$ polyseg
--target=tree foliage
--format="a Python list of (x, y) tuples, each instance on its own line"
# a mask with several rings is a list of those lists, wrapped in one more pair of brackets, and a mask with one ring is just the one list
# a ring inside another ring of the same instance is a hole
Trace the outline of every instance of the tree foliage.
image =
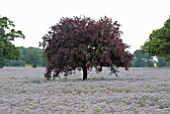
[(157, 65), (158, 63), (158, 67), (170, 67), (170, 62), (168, 62), (164, 59), (166, 58), (161, 57), (157, 57), (158, 60)]
[(22, 61), (26, 63), (24, 64), (31, 65), (32, 65), (33, 68), (35, 68), (39, 66), (45, 66), (47, 63), (46, 64), (47, 60), (45, 60), (46, 55), (45, 57), (44, 54), (44, 50), (40, 49), (41, 48), (29, 47), (28, 48), (22, 47), (18, 47), (19, 51), (20, 51), (21, 55), (19, 59), (19, 61)]
[(32, 65), (33, 68), (36, 68), (40, 63), (41, 65), (42, 57), (42, 50), (41, 50), (37, 48), (29, 47), (30, 48), (25, 48), (25, 50), (23, 51), (25, 51), (22, 57), (23, 57), (23, 61), (25, 59), (26, 64), (28, 64)]
[(149, 37), (149, 38), (144, 44), (142, 47), (142, 49), (145, 53), (149, 53), (152, 56), (159, 56), (167, 58), (165, 59), (169, 61), (170, 61), (170, 18), (167, 20), (166, 20), (163, 27), (152, 31), (152, 32)]
[(4, 66), (10, 66), (25, 67), (26, 65), (30, 65), (35, 68), (38, 67), (43, 67), (47, 65), (47, 62), (45, 53), (43, 49), (32, 47), (24, 48), (26, 47), (17, 47), (18, 51), (19, 49), (20, 55), (20, 56), (18, 60), (7, 60), (3, 62)]
[(166, 62), (164, 58), (162, 57), (157, 56), (153, 57), (148, 55), (150, 54), (146, 53), (143, 53), (142, 50), (139, 49), (139, 50), (134, 51), (133, 56), (132, 67), (154, 67), (154, 64), (157, 64), (157, 67), (169, 67), (170, 66), (170, 62)]
[(133, 55), (133, 60), (132, 64), (133, 62), (133, 67), (153, 67), (153, 61), (154, 63), (153, 57), (150, 57), (148, 53), (144, 53), (140, 50), (136, 50)]
[(46, 75), (44, 76), (48, 78), (46, 79), (50, 79), (52, 73), (54, 77), (58, 77), (62, 72), (66, 76), (70, 75), (77, 68), (83, 70), (83, 80), (87, 79), (87, 71), (92, 69), (92, 67), (95, 67), (97, 72), (102, 71), (102, 66), (107, 66), (111, 68), (111, 73), (117, 73), (117, 67), (124, 67), (126, 70), (130, 66), (130, 62), (132, 59), (132, 54), (125, 50), (129, 47), (127, 44), (123, 43), (121, 38), (122, 31), (119, 30), (120, 24), (117, 23), (117, 21), (114, 22), (109, 18), (105, 16), (104, 18), (101, 18), (97, 21), (93, 20), (88, 17), (86, 17), (61, 18), (61, 20), (56, 25), (52, 26), (50, 31), (43, 37), (43, 41), (41, 44), (44, 48), (47, 55), (48, 62)]
[(15, 46), (15, 45), (12, 44), (11, 41), (14, 41), (15, 38), (23, 38), (25, 37), (20, 30), (16, 30), (14, 29), (15, 25), (14, 25), (13, 21), (11, 21), (6, 17), (1, 17), (0, 15), (0, 61), (1, 65), (0, 66), (3, 67), (4, 61), (7, 60), (14, 60), (18, 59), (20, 54), (18, 50)]
[(15, 67), (25, 67), (26, 65), (27, 64), (23, 61), (19, 59), (20, 60), (10, 60), (4, 61), (4, 66), (7, 66), (12, 67), (10, 66)]

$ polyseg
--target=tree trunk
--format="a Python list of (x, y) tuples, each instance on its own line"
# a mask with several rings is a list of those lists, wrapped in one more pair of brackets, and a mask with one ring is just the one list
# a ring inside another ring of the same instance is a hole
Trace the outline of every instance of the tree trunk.
[(85, 66), (82, 67), (83, 73), (83, 80), (86, 80), (87, 78), (87, 67)]

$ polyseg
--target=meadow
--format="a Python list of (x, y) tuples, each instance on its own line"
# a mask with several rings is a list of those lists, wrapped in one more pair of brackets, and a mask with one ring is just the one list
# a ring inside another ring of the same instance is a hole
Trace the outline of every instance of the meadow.
[(50, 114), (54, 113), (59, 114), (118, 114), (170, 114), (170, 68), (130, 68), (127, 72), (123, 69), (119, 69), (118, 77), (111, 75), (108, 69), (106, 68), (100, 73), (96, 74), (95, 71), (88, 73), (88, 79), (85, 81), (82, 80), (82, 73), (78, 72), (74, 75), (67, 77), (61, 77), (54, 80), (47, 81), (43, 76), (45, 72), (45, 68), (4, 68), (0, 70), (0, 113), (3, 114)]

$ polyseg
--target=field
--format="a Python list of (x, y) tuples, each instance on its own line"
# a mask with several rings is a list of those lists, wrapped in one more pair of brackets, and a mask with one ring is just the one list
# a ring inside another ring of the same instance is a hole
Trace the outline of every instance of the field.
[(47, 81), (43, 76), (45, 69), (43, 68), (31, 69), (33, 68), (5, 68), (0, 70), (0, 114), (51, 114), (53, 113), (60, 114), (114, 114), (170, 114), (170, 69), (166, 68), (130, 68), (128, 72), (121, 68), (117, 78), (113, 75), (110, 75), (108, 69), (104, 69), (102, 73), (97, 74), (93, 71), (88, 74), (88, 80), (82, 82), (82, 76), (81, 72), (77, 72), (74, 76), (57, 78), (54, 80)]

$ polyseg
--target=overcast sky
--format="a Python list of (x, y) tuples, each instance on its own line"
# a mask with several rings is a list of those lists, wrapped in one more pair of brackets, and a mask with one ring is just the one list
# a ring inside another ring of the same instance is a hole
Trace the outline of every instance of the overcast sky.
[(26, 37), (25, 40), (18, 39), (14, 42), (17, 46), (21, 46), (30, 47), (28, 46), (38, 47), (39, 43), (37, 42), (41, 41), (42, 36), (46, 34), (50, 27), (51, 26), (58, 22), (61, 17), (70, 17), (83, 15), (88, 16), (92, 18), (97, 19), (106, 15), (106, 16), (110, 17), (114, 21), (118, 21), (122, 25), (120, 29), (125, 33), (122, 36), (123, 42), (124, 42), (131, 46), (130, 51), (132, 52), (137, 49), (139, 49), (142, 44), (148, 39), (150, 33), (155, 29), (162, 27), (165, 21), (169, 18), (170, 12), (170, 0), (0, 0), (0, 16), (7, 16), (11, 20), (15, 22), (16, 28), (22, 30)]

